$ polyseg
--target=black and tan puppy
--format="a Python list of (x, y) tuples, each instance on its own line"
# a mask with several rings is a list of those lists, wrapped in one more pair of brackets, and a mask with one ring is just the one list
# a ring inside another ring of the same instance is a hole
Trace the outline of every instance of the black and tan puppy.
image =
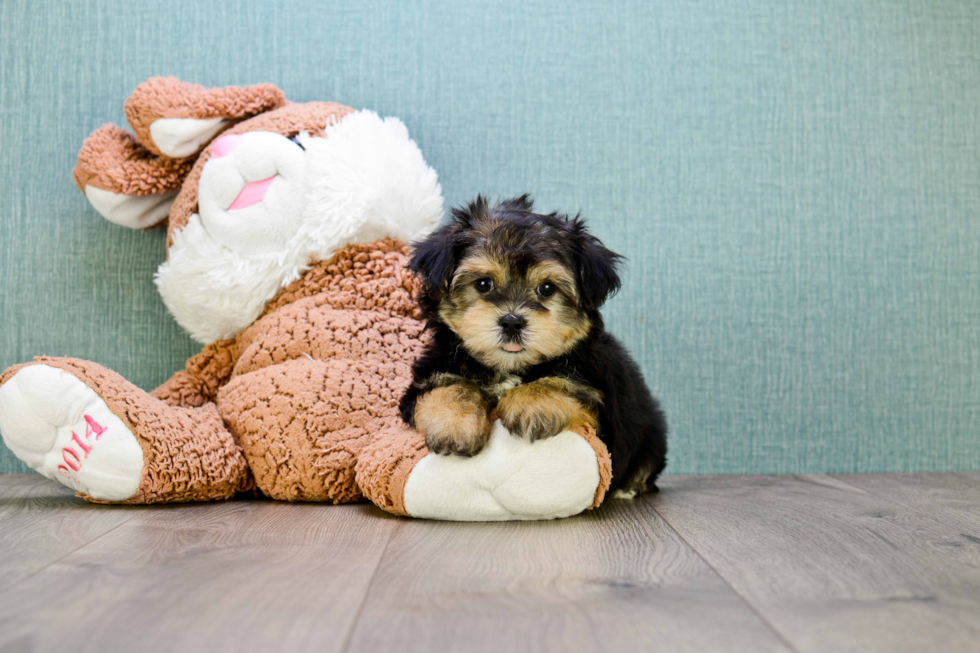
[(425, 434), (427, 447), (435, 453), (473, 456), (487, 444), (491, 429), (489, 414), (493, 407), (511, 434), (533, 440), (545, 439), (581, 422), (593, 425), (611, 453), (613, 472), (611, 489), (629, 497), (655, 488), (654, 482), (666, 463), (666, 421), (633, 359), (613, 336), (606, 332), (598, 309), (621, 285), (616, 270), (620, 258), (589, 233), (580, 218), (534, 214), (530, 197), (524, 196), (491, 207), (481, 196), (466, 208), (452, 210), (453, 220), (417, 244), (410, 267), (422, 278), (421, 307), (433, 333), (430, 345), (414, 366), (414, 382), (400, 402), (404, 421)]

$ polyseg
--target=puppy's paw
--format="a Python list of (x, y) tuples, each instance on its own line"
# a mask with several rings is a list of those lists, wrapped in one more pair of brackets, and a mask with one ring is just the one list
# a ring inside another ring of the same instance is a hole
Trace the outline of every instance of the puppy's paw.
[(637, 495), (637, 491), (634, 489), (618, 489), (612, 494), (612, 498), (616, 500), (633, 500)]
[(419, 398), (415, 413), (416, 428), (425, 435), (426, 445), (431, 452), (443, 455), (455, 455), (470, 457), (480, 452), (487, 444), (491, 431), (491, 424), (488, 414), (488, 408), (481, 394), (476, 388), (463, 384), (455, 384), (437, 388)]
[(554, 436), (568, 428), (573, 419), (574, 413), (579, 407), (575, 400), (559, 393), (544, 391), (533, 383), (516, 387), (504, 395), (498, 404), (497, 411), (503, 425), (514, 435), (533, 442)]

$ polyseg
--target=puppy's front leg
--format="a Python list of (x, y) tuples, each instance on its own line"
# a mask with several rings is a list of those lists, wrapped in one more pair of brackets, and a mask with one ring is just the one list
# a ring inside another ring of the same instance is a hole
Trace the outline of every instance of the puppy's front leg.
[(513, 435), (535, 441), (551, 437), (570, 427), (587, 424), (595, 428), (597, 410), (602, 401), (602, 395), (598, 390), (571, 380), (557, 377), (545, 377), (532, 382), (517, 386), (504, 394), (497, 406), (497, 412), (503, 424)]
[(414, 414), (415, 427), (424, 434), (428, 449), (437, 454), (454, 454), (468, 457), (479, 453), (488, 442), (491, 431), (489, 416), (490, 405), (486, 396), (475, 384), (462, 380), (437, 387), (423, 394), (418, 398)]

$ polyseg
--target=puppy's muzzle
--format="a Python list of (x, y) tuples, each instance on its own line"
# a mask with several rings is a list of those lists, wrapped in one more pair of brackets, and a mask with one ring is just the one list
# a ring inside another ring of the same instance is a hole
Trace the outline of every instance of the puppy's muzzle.
[(527, 324), (527, 319), (514, 313), (509, 313), (501, 318), (498, 322), (501, 329), (502, 338), (504, 342), (502, 348), (506, 351), (513, 353), (517, 353), (523, 350), (522, 338), (522, 334)]
[(504, 337), (509, 340), (515, 340), (519, 339), (524, 329), (527, 325), (527, 320), (522, 316), (512, 313), (510, 313), (500, 318), (499, 323)]

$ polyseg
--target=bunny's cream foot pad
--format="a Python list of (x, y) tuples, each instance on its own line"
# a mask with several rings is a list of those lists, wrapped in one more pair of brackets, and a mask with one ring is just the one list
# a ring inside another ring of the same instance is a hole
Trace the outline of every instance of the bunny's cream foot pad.
[(591, 429), (563, 432), (551, 438), (533, 443), (513, 437), (499, 421), (494, 423), (490, 441), (485, 449), (471, 458), (435, 455), (426, 451), (422, 435), (408, 430), (396, 437), (380, 436), (360, 454), (357, 471), (362, 491), (378, 506), (390, 512), (420, 518), (461, 521), (545, 520), (575, 515), (600, 503), (611, 480), (611, 464), (607, 450)]
[(0, 432), (6, 445), (18, 458), (43, 475), (79, 492), (104, 501), (122, 501), (135, 495), (140, 485), (143, 469), (143, 452), (135, 436), (90, 387), (67, 371), (42, 364), (24, 366), (0, 387)]

